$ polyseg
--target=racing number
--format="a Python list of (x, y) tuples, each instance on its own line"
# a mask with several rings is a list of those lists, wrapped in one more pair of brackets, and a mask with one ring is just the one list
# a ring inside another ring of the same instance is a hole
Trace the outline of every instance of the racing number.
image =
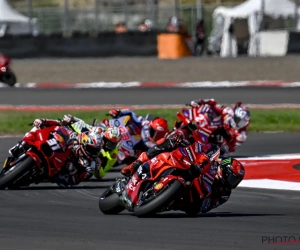
[(122, 140), (125, 141), (126, 141), (130, 139), (130, 135), (129, 137), (127, 130), (123, 127), (121, 126), (119, 127), (122, 134)]
[(204, 115), (203, 114), (199, 114), (195, 119), (195, 121), (199, 123), (201, 127), (203, 127), (208, 124), (206, 120)]
[(60, 147), (55, 139), (53, 138), (54, 139), (47, 140), (48, 145), (50, 146), (53, 151), (58, 150), (56, 149), (60, 149)]
[(126, 141), (130, 139), (130, 138), (127, 132), (125, 133), (123, 133), (122, 136), (122, 140)]

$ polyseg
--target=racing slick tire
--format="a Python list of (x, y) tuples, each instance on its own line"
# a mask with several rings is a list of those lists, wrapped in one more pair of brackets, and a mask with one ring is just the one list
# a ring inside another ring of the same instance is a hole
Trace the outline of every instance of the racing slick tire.
[(176, 180), (172, 182), (171, 182), (169, 187), (166, 189), (155, 198), (147, 203), (143, 204), (142, 202), (141, 206), (135, 206), (134, 210), (134, 214), (138, 217), (146, 217), (151, 216), (161, 211), (165, 206), (169, 205), (169, 203), (173, 201), (174, 197), (175, 196), (181, 191), (183, 186), (182, 185), (180, 181)]
[(34, 163), (33, 159), (32, 158), (28, 156), (23, 160), (16, 164), (6, 171), (5, 172), (5, 167), (0, 173), (0, 189), (4, 189), (10, 185), (27, 171), (31, 168)]
[(125, 208), (120, 203), (120, 198), (118, 194), (117, 193), (113, 193), (110, 191), (106, 192), (99, 198), (99, 203), (98, 203), (100, 211), (105, 214), (109, 215), (113, 215), (118, 214), (124, 210)]

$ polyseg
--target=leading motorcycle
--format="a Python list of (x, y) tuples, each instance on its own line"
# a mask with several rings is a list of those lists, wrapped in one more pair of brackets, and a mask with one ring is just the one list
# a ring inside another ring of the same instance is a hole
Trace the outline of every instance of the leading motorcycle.
[[(209, 118), (207, 113), (200, 113), (201, 107), (192, 107), (189, 109), (182, 109), (181, 112), (177, 112), (177, 118), (180, 120), (176, 122), (175, 129), (179, 128), (183, 128), (187, 126), (192, 123), (195, 125), (194, 132), (198, 133), (199, 137), (199, 141), (204, 144), (210, 143), (218, 145), (220, 147), (221, 155), (225, 155), (227, 151), (225, 148), (227, 144), (227, 140), (231, 140), (231, 138), (235, 138), (236, 131), (234, 129), (224, 126), (221, 121), (211, 122)], [(189, 135), (193, 138), (192, 134)], [(188, 103), (187, 106), (191, 106)]]
[(22, 187), (26, 187), (33, 183), (37, 184), (44, 180), (48, 180), (52, 182), (55, 182), (56, 177), (66, 164), (68, 162), (69, 156), (72, 150), (72, 146), (67, 147), (67, 141), (77, 138), (77, 133), (71, 131), (62, 126), (51, 126), (39, 129), (35, 129), (25, 134), (21, 141), (19, 142), (9, 150), (10, 156), (5, 161), (2, 169), (0, 173), (0, 189), (8, 188), (13, 189)]
[(218, 160), (219, 155), (214, 151), (209, 152), (208, 145), (202, 147), (200, 144), (196, 143), (185, 147), (181, 147), (170, 153), (162, 153), (152, 159), (141, 165), (131, 178), (125, 177), (119, 179), (100, 196), (99, 203), (99, 209), (105, 214), (117, 214), (126, 209), (139, 217), (147, 217), (163, 211), (178, 210), (184, 211), (191, 216), (195, 216), (199, 210), (202, 199), (208, 193), (207, 182), (212, 185), (217, 169), (216, 165), (209, 167), (209, 172), (203, 170), (200, 165), (202, 154), (204, 152)]

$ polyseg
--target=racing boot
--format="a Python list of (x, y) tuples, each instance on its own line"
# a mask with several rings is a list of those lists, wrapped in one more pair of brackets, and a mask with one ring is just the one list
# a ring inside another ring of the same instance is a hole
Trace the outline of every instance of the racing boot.
[(129, 177), (133, 175), (137, 170), (140, 165), (144, 163), (139, 160), (136, 160), (136, 161), (129, 165), (125, 167), (121, 170), (121, 173), (125, 176)]
[(138, 158), (136, 161), (129, 165), (125, 167), (121, 170), (121, 173), (125, 176), (129, 177), (133, 175), (136, 172), (140, 165), (144, 163), (149, 160), (149, 158), (146, 152), (143, 152)]

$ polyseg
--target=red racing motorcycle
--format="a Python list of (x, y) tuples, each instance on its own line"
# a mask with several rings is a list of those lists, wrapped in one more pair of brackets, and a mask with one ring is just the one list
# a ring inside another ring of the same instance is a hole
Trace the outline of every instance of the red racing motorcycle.
[(22, 140), (9, 150), (10, 156), (5, 160), (2, 171), (0, 173), (0, 189), (4, 189), (7, 187), (11, 189), (14, 189), (22, 187), (26, 187), (33, 183), (37, 184), (45, 180), (55, 182), (56, 177), (68, 161), (73, 146), (67, 146), (68, 141), (76, 138), (77, 133), (71, 131), (62, 126), (52, 126), (44, 128), (30, 131), (24, 136)]
[(6, 84), (11, 87), (12, 87), (16, 84), (17, 80), (17, 79), (15, 74), (10, 67), (11, 61), (7, 56), (2, 54), (1, 56), (0, 54), (0, 82), (2, 82)]
[(209, 145), (202, 145), (197, 142), (186, 147), (181, 147), (170, 153), (161, 153), (156, 157), (141, 165), (136, 172), (131, 178), (125, 177), (118, 180), (101, 195), (99, 201), (99, 209), (105, 214), (117, 214), (126, 209), (139, 217), (146, 217), (160, 212), (174, 210), (180, 210), (186, 212), (189, 216), (194, 216), (198, 213), (202, 200), (208, 192), (207, 185), (212, 185), (217, 171), (217, 166), (210, 166), (210, 164), (203, 168), (199, 164), (203, 162), (203, 151), (211, 159), (217, 160), (219, 156), (219, 151)]
[[(226, 151), (224, 148), (227, 144), (227, 141), (229, 141), (236, 137), (235, 135), (236, 131), (234, 129), (224, 126), (221, 121), (217, 121), (213, 123), (211, 123), (207, 113), (198, 112), (203, 108), (201, 107), (192, 107), (189, 109), (182, 109), (181, 112), (177, 112), (177, 118), (179, 118), (179, 121), (176, 121), (176, 125), (175, 129), (180, 128), (188, 128), (193, 126), (193, 134), (190, 129), (185, 129), (189, 133), (187, 137), (193, 138), (195, 134), (197, 134), (200, 142), (204, 144), (210, 143), (218, 145), (220, 147), (221, 155), (224, 155)], [(189, 104), (186, 105), (190, 106)]]

